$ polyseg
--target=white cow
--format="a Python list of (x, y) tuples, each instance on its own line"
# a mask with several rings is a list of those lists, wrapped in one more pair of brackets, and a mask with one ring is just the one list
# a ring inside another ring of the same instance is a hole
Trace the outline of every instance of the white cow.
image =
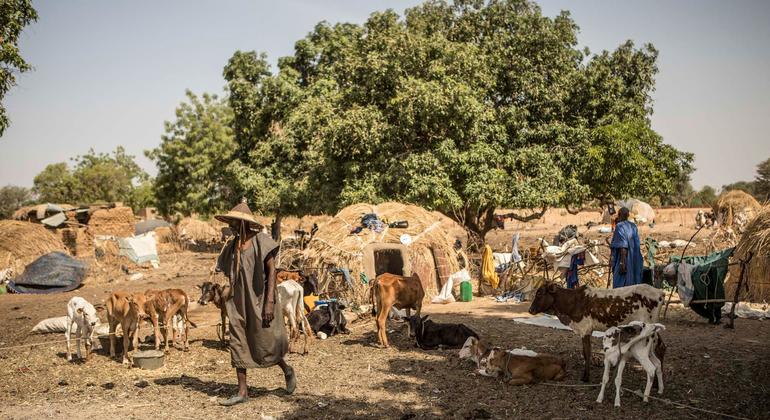
[(89, 357), (92, 344), (93, 334), (96, 327), (100, 322), (95, 307), (82, 297), (74, 297), (68, 302), (67, 309), (67, 319), (65, 337), (66, 335), (67, 350), (66, 355), (67, 361), (72, 361), (71, 350), (71, 337), (73, 330), (73, 325), (76, 329), (77, 339), (77, 357), (82, 360), (81, 349), (81, 341), (84, 341), (86, 352), (86, 361)]
[(606, 384), (609, 380), (610, 369), (617, 364), (618, 368), (615, 380), (616, 394), (614, 406), (620, 408), (620, 394), (623, 371), (628, 358), (632, 356), (639, 362), (646, 373), (647, 379), (643, 400), (647, 403), (652, 385), (653, 378), (657, 375), (659, 394), (663, 394), (662, 362), (658, 355), (662, 358), (662, 354), (656, 355), (656, 349), (662, 342), (658, 333), (666, 328), (660, 323), (646, 323), (635, 321), (627, 325), (612, 327), (607, 330), (603, 339), (604, 357), (604, 373), (600, 392), (597, 399), (598, 404), (603, 401)]
[(304, 343), (303, 354), (307, 354), (307, 341), (312, 332), (310, 325), (304, 313), (303, 288), (300, 284), (293, 280), (288, 280), (281, 283), (277, 286), (280, 304), (282, 308), (283, 315), (289, 327), (289, 337), (292, 342), (298, 338), (299, 334), (297, 327), (297, 321), (299, 321), (304, 334)]

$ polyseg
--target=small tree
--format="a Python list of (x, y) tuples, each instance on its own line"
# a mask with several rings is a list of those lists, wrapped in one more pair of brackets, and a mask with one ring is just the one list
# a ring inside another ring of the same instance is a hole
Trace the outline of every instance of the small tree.
[(754, 185), (755, 195), (758, 200), (763, 201), (770, 200), (770, 158), (757, 165), (757, 174), (755, 178)]
[(155, 180), (155, 194), (159, 211), (166, 215), (178, 212), (187, 215), (194, 213), (209, 215), (225, 208), (235, 199), (226, 167), (232, 160), (237, 148), (232, 131), (232, 112), (225, 100), (220, 100), (217, 96), (204, 93), (200, 98), (187, 90), (187, 102), (183, 102), (177, 108), (175, 121), (165, 123), (165, 133), (158, 148), (146, 151), (146, 155), (155, 162), (158, 168), (158, 174)]
[(32, 194), (30, 190), (26, 188), (17, 186), (8, 185), (0, 188), (0, 219), (7, 219), (11, 217), (16, 209), (25, 205), (28, 205), (32, 200)]

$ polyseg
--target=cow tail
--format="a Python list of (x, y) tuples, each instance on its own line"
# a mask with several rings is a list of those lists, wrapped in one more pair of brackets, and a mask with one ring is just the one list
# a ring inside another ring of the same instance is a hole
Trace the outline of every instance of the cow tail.
[(371, 313), (373, 317), (377, 315), (376, 308), (376, 290), (378, 286), (377, 279), (375, 278), (370, 284), (370, 302), (372, 309), (371, 308)]
[(183, 311), (183, 315), (185, 322), (188, 322), (193, 328), (197, 328), (197, 325), (188, 318), (188, 314), (189, 304), (190, 303), (189, 298), (185, 292), (185, 306)]
[(297, 312), (296, 316), (300, 324), (300, 327), (305, 335), (306, 338), (312, 336), (312, 330), (306, 317), (304, 312), (305, 312), (303, 295), (299, 294), (295, 307)]

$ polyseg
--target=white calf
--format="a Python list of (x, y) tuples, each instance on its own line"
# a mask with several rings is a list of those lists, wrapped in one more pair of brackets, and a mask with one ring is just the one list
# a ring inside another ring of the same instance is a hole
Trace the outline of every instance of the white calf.
[(78, 358), (82, 359), (81, 352), (81, 341), (84, 341), (86, 352), (86, 360), (89, 358), (91, 349), (94, 329), (99, 323), (97, 312), (93, 305), (81, 297), (74, 297), (68, 302), (67, 309), (66, 338), (67, 348), (66, 357), (68, 361), (72, 361), (71, 350), (71, 338), (73, 326), (76, 326), (77, 342), (77, 354)]
[(643, 400), (647, 403), (654, 376), (657, 375), (659, 395), (663, 393), (662, 363), (655, 353), (655, 349), (660, 339), (658, 332), (666, 328), (661, 324), (646, 324), (642, 322), (634, 321), (627, 325), (612, 327), (607, 330), (603, 339), (604, 357), (604, 373), (600, 392), (597, 399), (598, 404), (603, 401), (606, 384), (609, 380), (610, 368), (617, 365), (618, 369), (615, 380), (616, 394), (614, 404), (615, 408), (620, 406), (620, 394), (623, 371), (627, 360), (631, 355), (641, 364), (647, 375), (647, 380)]
[(293, 280), (288, 280), (278, 284), (277, 288), (282, 308), (283, 315), (289, 327), (289, 337), (292, 342), (298, 338), (299, 334), (297, 327), (297, 322), (299, 319), (300, 327), (304, 333), (304, 343), (303, 354), (307, 354), (307, 344), (308, 336), (312, 335), (312, 331), (304, 313), (303, 288), (300, 284)]

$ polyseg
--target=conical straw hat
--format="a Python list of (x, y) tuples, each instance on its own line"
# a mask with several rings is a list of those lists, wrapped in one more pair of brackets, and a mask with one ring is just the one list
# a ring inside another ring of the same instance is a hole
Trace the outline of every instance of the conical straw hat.
[(226, 213), (214, 216), (216, 220), (218, 220), (228, 224), (234, 221), (244, 221), (248, 223), (253, 226), (260, 227), (262, 226), (254, 217), (252, 212), (246, 203), (242, 202)]

